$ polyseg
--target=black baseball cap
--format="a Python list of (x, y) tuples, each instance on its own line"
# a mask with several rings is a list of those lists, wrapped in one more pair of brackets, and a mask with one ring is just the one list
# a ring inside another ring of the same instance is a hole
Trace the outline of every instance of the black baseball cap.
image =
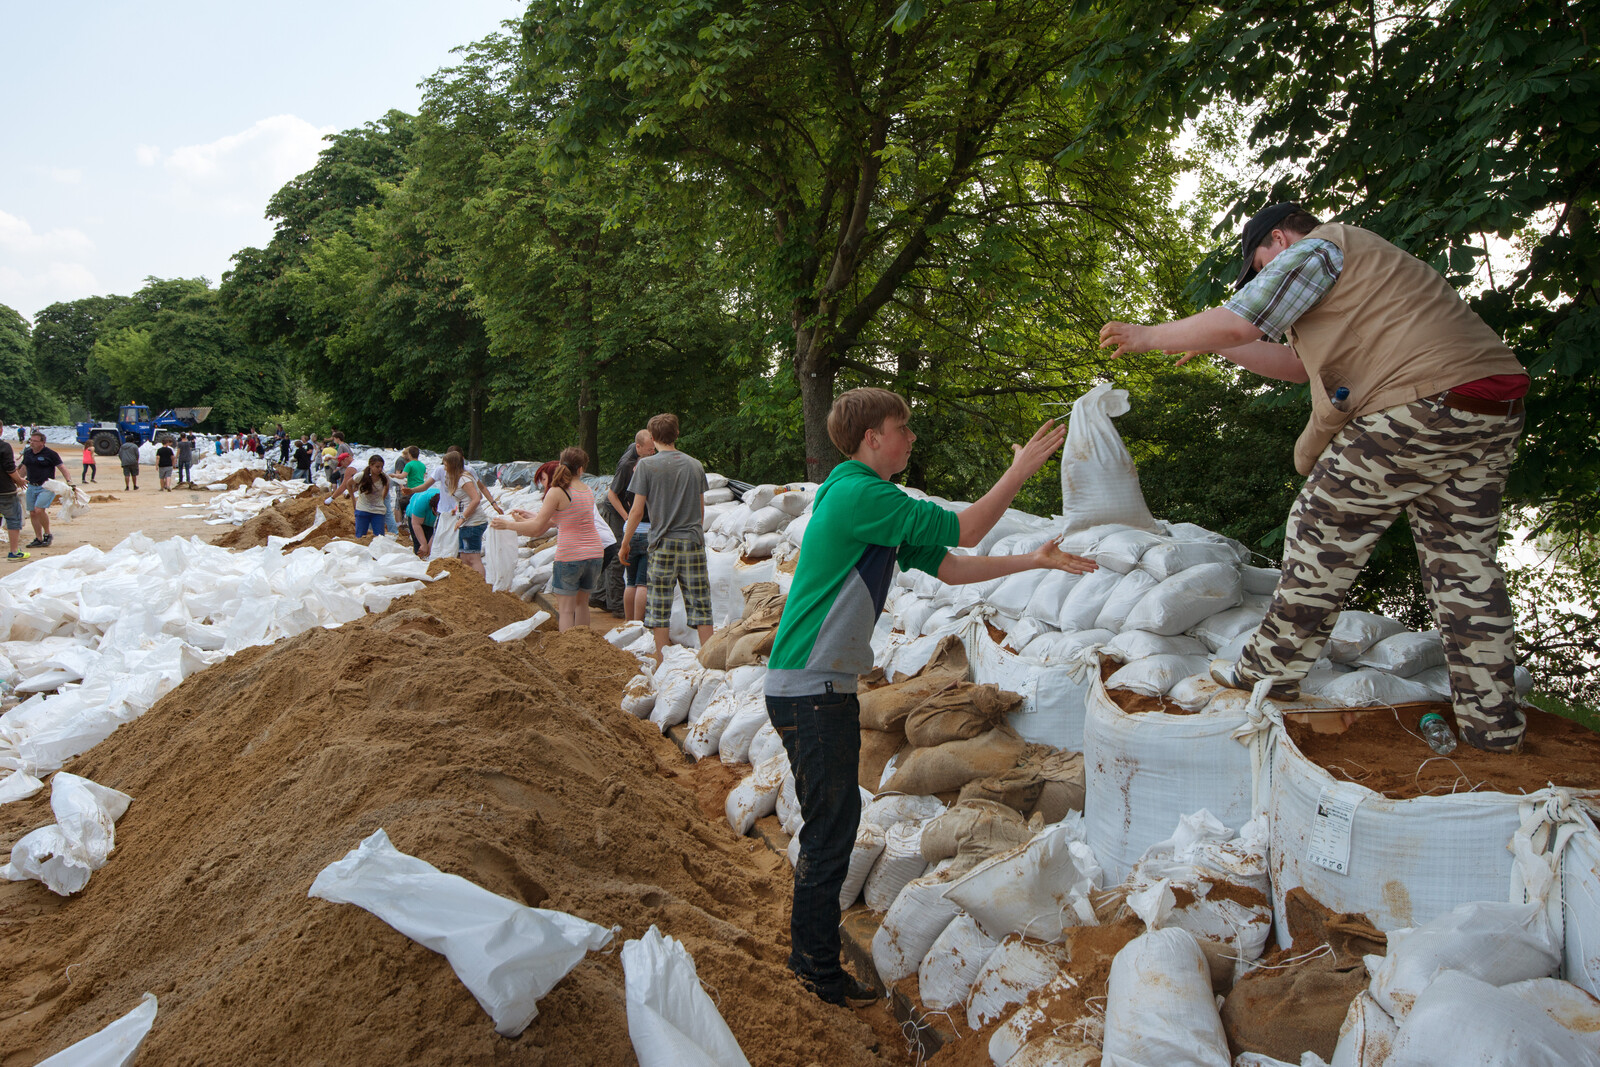
[(1279, 224), (1290, 215), (1305, 210), (1299, 203), (1285, 202), (1266, 207), (1247, 221), (1243, 229), (1242, 240), (1243, 261), (1235, 286), (1236, 290), (1241, 288), (1257, 274), (1253, 257), (1254, 252)]

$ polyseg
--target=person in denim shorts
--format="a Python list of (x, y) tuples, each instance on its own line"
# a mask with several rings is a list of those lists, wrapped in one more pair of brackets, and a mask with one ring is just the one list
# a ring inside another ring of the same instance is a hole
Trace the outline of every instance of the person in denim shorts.
[(25, 484), (25, 480), (17, 468), (13, 451), (9, 443), (0, 441), (0, 520), (4, 525), (8, 541), (8, 562), (24, 562), (30, 558), (30, 554), (20, 549), (20, 534), (22, 523), (22, 501), (18, 491)]
[(580, 480), (589, 457), (582, 448), (573, 447), (563, 450), (538, 514), (514, 508), (510, 517), (497, 516), (489, 522), (494, 529), (508, 529), (518, 534), (536, 537), (542, 535), (553, 525), (557, 528), (557, 548), (550, 591), (558, 603), (558, 630), (564, 631), (576, 626), (588, 627), (590, 620), (589, 596), (600, 588), (604, 550), (597, 526), (598, 520), (593, 491)]
[[(626, 562), (622, 562), (624, 618), (630, 621), (643, 621), (646, 604), (648, 569), (649, 516), (646, 508), (630, 542)], [(620, 461), (608, 492), (608, 500), (612, 509), (621, 519), (615, 530), (619, 539), (625, 527), (627, 517), (632, 508), (635, 495), (630, 489), (633, 474), (639, 461), (656, 453), (655, 443), (646, 429), (636, 433), (633, 447), (626, 452)]]

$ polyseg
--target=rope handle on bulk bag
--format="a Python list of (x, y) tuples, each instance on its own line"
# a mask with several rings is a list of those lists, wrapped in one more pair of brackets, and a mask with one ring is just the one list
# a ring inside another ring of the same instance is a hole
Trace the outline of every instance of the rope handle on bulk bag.
[(1565, 849), (1575, 834), (1594, 828), (1569, 790), (1551, 785), (1518, 804), (1522, 820), (1507, 846), (1513, 857), (1509, 898), (1512, 903), (1542, 903), (1552, 930), (1559, 934), (1557, 943), (1564, 948), (1566, 942), (1565, 901), (1561, 860)]
[(1264, 678), (1255, 683), (1244, 711), (1246, 721), (1234, 730), (1230, 736), (1250, 748), (1252, 783), (1252, 819), (1267, 814), (1270, 797), (1270, 761), (1277, 732), (1284, 724), (1281, 708), (1267, 698), (1274, 679)]

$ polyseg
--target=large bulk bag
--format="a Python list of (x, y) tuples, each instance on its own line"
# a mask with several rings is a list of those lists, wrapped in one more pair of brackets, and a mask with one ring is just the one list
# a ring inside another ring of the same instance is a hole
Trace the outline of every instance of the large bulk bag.
[(980, 619), (974, 618), (960, 633), (966, 647), (974, 683), (997, 685), (1024, 698), (1020, 706), (1007, 717), (1008, 723), (1024, 740), (1075, 752), (1083, 749), (1084, 702), (1088, 689), (1088, 673), (1081, 665), (1047, 664), (1016, 654), (993, 640)]
[(1200, 714), (1125, 713), (1111, 700), (1096, 670), (1088, 686), (1084, 732), (1087, 840), (1105, 871), (1106, 884), (1120, 884), (1148, 848), (1167, 839), (1182, 816), (1204, 807), (1229, 829), (1239, 830), (1251, 818), (1254, 783), (1252, 748), (1232, 736), (1246, 724), (1247, 693), (1222, 694)]
[(1560, 856), (1560, 896), (1562, 911), (1560, 922), (1566, 934), (1561, 977), (1594, 995), (1600, 996), (1600, 836), (1591, 827), (1574, 835)]
[[(1393, 800), (1353, 782), (1339, 780), (1302, 754), (1285, 732), (1280, 730), (1272, 747), (1270, 801), (1270, 852), (1273, 858), (1273, 894), (1279, 945), (1289, 945), (1285, 906), (1289, 891), (1299, 886), (1333, 912), (1365, 913), (1380, 931), (1423, 925), (1467, 902), (1503, 900), (1534, 876), (1524, 861), (1520, 870), (1509, 846), (1526, 818), (1537, 822), (1547, 814), (1560, 822), (1580, 818), (1566, 790), (1547, 789), (1521, 797), (1497, 792), (1471, 792)], [(1325, 823), (1348, 824), (1348, 858), (1327, 847), (1313, 854), (1320, 810)], [(1570, 831), (1560, 843), (1569, 848)]]

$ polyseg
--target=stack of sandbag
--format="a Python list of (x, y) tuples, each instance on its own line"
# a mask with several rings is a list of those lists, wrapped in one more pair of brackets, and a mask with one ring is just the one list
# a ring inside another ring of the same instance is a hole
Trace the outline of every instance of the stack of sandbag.
[(715, 631), (698, 654), (700, 662), (706, 669), (723, 670), (765, 662), (771, 651), (786, 599), (774, 581), (752, 583), (743, 589), (744, 608), (742, 617)]

